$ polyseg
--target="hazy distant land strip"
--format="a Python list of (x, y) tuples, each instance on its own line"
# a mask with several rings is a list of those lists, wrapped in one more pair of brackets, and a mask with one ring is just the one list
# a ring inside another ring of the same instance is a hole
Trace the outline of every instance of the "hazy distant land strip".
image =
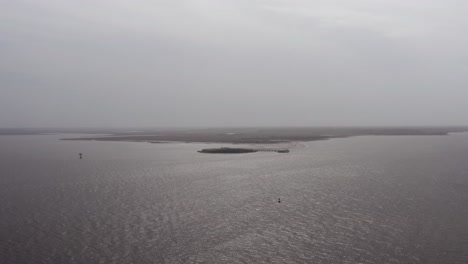
[(357, 128), (229, 128), (195, 129), (152, 130), (133, 132), (119, 132), (111, 133), (107, 136), (71, 138), (66, 138), (63, 140), (82, 140), (115, 141), (148, 142), (152, 143), (181, 142), (218, 143), (249, 144), (270, 144), (290, 142), (327, 140), (327, 139), (369, 135), (395, 136), (424, 135), (428, 136), (437, 135), (446, 135), (457, 132), (468, 132), (468, 127), (367, 127), (361, 127)]

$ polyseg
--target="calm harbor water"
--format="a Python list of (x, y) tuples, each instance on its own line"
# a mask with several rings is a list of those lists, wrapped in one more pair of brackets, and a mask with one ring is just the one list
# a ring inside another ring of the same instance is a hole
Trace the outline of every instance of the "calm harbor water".
[[(196, 152), (202, 148), (224, 146), (217, 144), (159, 144), (119, 142), (61, 141), (62, 135), (0, 136), (0, 264), (40, 263), (273, 263), (432, 263), (437, 264), (468, 263), (468, 134), (454, 134), (449, 136), (370, 136), (292, 144), (290, 154), (258, 153), (234, 155), (201, 154)], [(85, 155), (81, 161), (78, 156), (80, 152)]]

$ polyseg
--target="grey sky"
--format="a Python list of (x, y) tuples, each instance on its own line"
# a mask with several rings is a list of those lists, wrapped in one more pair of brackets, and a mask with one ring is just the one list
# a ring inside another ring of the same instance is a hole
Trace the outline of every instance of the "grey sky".
[(332, 125), (468, 125), (468, 90), (466, 79), (468, 75), (468, 2), (460, 0), (391, 0), (175, 0), (166, 1), (144, 0), (69, 1), (63, 0), (12, 1), (0, 0), (0, 127), (161, 126), (315, 126)]

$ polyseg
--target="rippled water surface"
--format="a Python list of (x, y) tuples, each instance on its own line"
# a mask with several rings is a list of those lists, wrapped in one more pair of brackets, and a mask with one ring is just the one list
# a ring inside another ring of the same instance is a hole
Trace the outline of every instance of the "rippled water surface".
[[(360, 137), (292, 144), (290, 154), (260, 153), (233, 155), (196, 153), (198, 149), (220, 146), (216, 144), (158, 144), (117, 142), (61, 141), (59, 135), (35, 136), (0, 136), (0, 263), (10, 264), (31, 263), (303, 263), (468, 263), (468, 134), (454, 134), (449, 136)], [(84, 159), (77, 158), (80, 152), (84, 154)]]

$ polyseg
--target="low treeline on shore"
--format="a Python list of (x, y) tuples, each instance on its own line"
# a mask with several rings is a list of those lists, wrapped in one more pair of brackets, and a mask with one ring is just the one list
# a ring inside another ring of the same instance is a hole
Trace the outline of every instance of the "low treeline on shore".
[(111, 141), (149, 142), (153, 143), (174, 142), (226, 143), (241, 144), (270, 144), (300, 141), (313, 141), (356, 136), (374, 135), (377, 136), (417, 136), (424, 135), (428, 136), (439, 135), (446, 135), (450, 133), (461, 132), (468, 132), (468, 127), (307, 127), (301, 128), (203, 128), (157, 129), (135, 130), (131, 131), (119, 130), (104, 136), (94, 136), (75, 138), (65, 138), (68, 140), (88, 140)]

